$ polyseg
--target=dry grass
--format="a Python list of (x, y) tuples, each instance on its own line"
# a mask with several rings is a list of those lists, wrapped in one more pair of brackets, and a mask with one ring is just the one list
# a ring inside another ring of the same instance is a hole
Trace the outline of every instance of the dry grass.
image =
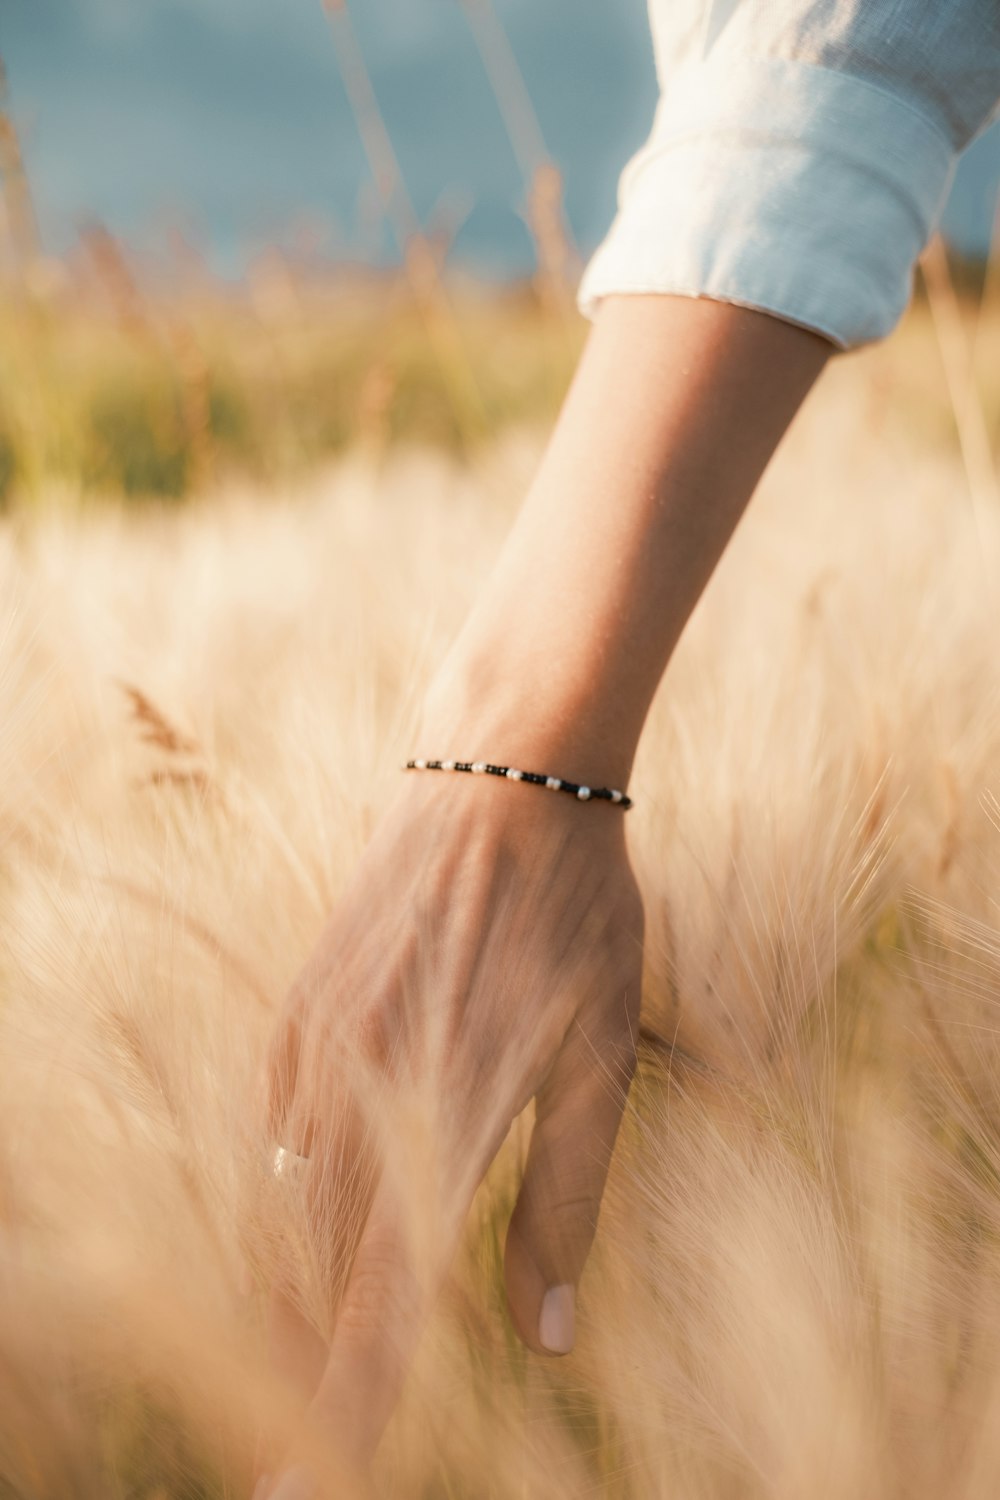
[[(972, 500), (956, 453), (898, 392), (934, 367), (912, 321), (891, 348), (837, 364), (805, 411), (699, 609), (668, 673), (643, 748), (630, 823), (650, 916), (645, 1022), (676, 1048), (650, 1048), (635, 1088), (581, 1302), (579, 1349), (566, 1362), (538, 1362), (516, 1346), (504, 1318), (497, 1261), (527, 1127), (517, 1124), (476, 1203), (463, 1250), (382, 1455), (386, 1492), (407, 1497), (625, 1497), (979, 1500), (1000, 1483), (1000, 664), (997, 659), (1000, 516)], [(199, 506), (173, 511), (45, 507), (13, 517), (0, 535), (0, 830), (3, 839), (0, 1052), (0, 1492), (14, 1497), (238, 1495), (258, 1424), (283, 1410), (262, 1358), (257, 1308), (237, 1296), (239, 1256), (265, 1272), (286, 1213), (261, 1168), (258, 1069), (272, 1014), (350, 872), (406, 751), (414, 699), (487, 569), (536, 455), (535, 438), (516, 438), (470, 467), (410, 450), (385, 462), (361, 451), (288, 496), (222, 490)]]

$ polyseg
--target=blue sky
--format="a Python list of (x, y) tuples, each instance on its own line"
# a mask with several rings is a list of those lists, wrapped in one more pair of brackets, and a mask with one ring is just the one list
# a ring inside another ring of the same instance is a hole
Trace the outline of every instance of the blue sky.
[[(330, 252), (373, 260), (387, 254), (388, 242), (373, 206), (369, 175), (319, 0), (0, 0), (0, 41), (45, 242), (55, 251), (71, 244), (81, 224), (97, 218), (136, 245), (155, 249), (167, 225), (179, 225), (201, 245), (219, 270), (235, 273), (263, 244), (287, 239), (293, 222), (304, 226)], [(353, 0), (352, 15), (418, 213), (457, 227), (454, 256), (501, 275), (530, 267), (531, 243), (519, 215), (522, 181), (459, 0)], [(549, 150), (564, 172), (570, 223), (583, 250), (593, 247), (611, 218), (618, 170), (648, 130), (656, 92), (643, 0), (494, 0), (527, 81)], [(985, 244), (1000, 160), (1000, 133), (994, 131), (974, 147), (956, 185), (947, 227), (967, 249)]]

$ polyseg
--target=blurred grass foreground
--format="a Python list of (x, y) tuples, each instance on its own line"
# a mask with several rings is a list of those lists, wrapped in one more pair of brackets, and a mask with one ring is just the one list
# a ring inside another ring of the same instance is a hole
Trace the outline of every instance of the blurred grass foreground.
[[(528, 1356), (513, 1337), (502, 1298), (501, 1249), (531, 1122), (519, 1119), (489, 1173), (379, 1460), (379, 1493), (405, 1500), (803, 1500), (993, 1500), (1000, 1475), (1000, 517), (962, 326), (949, 325), (957, 415), (949, 419), (926, 326), (828, 371), (776, 460), (672, 660), (641, 748), (629, 829), (648, 914), (643, 1052), (580, 1300), (576, 1351), (557, 1362)], [(295, 1405), (264, 1357), (264, 1293), (290, 1243), (304, 1307), (324, 1326), (331, 1294), (316, 1240), (264, 1171), (259, 1066), (278, 1005), (342, 892), (407, 754), (415, 700), (485, 577), (537, 456), (541, 434), (499, 437), (462, 462), (446, 449), (353, 450), (290, 489), (226, 484), (185, 505), (19, 504), (0, 524), (0, 837), (0, 1493), (11, 1500), (186, 1500), (246, 1496), (255, 1446)], [(416, 1232), (433, 1233), (415, 1131), (398, 1142)], [(918, 386), (926, 421), (899, 394)], [(252, 1267), (255, 1292), (241, 1296), (241, 1264)]]

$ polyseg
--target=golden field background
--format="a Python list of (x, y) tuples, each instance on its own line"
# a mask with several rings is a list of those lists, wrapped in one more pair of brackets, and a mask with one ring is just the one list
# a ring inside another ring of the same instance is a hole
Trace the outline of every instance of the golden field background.
[[(833, 362), (775, 462), (671, 662), (644, 739), (628, 824), (649, 918), (643, 1053), (581, 1297), (577, 1351), (563, 1361), (539, 1361), (516, 1345), (503, 1305), (499, 1257), (529, 1123), (517, 1122), (478, 1197), (461, 1252), (379, 1460), (383, 1492), (400, 1498), (798, 1500), (803, 1496), (979, 1500), (1000, 1485), (1000, 511), (995, 490), (997, 313), (956, 303), (940, 260), (930, 262), (931, 293), (885, 346)], [(258, 1429), (280, 1421), (286, 1398), (266, 1370), (260, 1327), (262, 1288), (289, 1226), (305, 1284), (316, 1269), (308, 1235), (265, 1171), (259, 1072), (270, 1024), (397, 780), (421, 687), (461, 620), (515, 512), (581, 332), (557, 309), (455, 301), (439, 345), (408, 312), (394, 334), (425, 361), (479, 346), (479, 388), (497, 371), (526, 404), (461, 439), (398, 416), (399, 376), (375, 374), (342, 444), (304, 453), (292, 425), (260, 468), (225, 457), (212, 428), (179, 427), (194, 454), (182, 487), (154, 498), (86, 465), (82, 391), (137, 347), (110, 314), (60, 312), (58, 286), (7, 299), (6, 419), (17, 455), (0, 533), (0, 966), (0, 1494), (20, 1500), (244, 1495)], [(282, 303), (277, 342), (383, 369), (391, 346), (355, 296), (348, 325)], [(196, 302), (150, 313), (196, 397), (215, 329)], [(257, 1291), (239, 1294), (244, 1260)], [(286, 366), (262, 364), (276, 390)], [(320, 364), (311, 400), (326, 402)]]

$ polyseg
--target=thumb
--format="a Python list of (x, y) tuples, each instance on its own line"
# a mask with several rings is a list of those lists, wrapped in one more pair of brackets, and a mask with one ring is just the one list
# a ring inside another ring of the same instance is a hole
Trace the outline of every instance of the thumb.
[(577, 1022), (572, 1028), (536, 1101), (536, 1118), (521, 1188), (509, 1226), (505, 1254), (505, 1278), (511, 1317), (522, 1340), (537, 1353), (565, 1354), (573, 1347), (576, 1288), (593, 1240), (612, 1151), (635, 1065), (635, 1045), (624, 1004), (615, 1035), (599, 1043)]

